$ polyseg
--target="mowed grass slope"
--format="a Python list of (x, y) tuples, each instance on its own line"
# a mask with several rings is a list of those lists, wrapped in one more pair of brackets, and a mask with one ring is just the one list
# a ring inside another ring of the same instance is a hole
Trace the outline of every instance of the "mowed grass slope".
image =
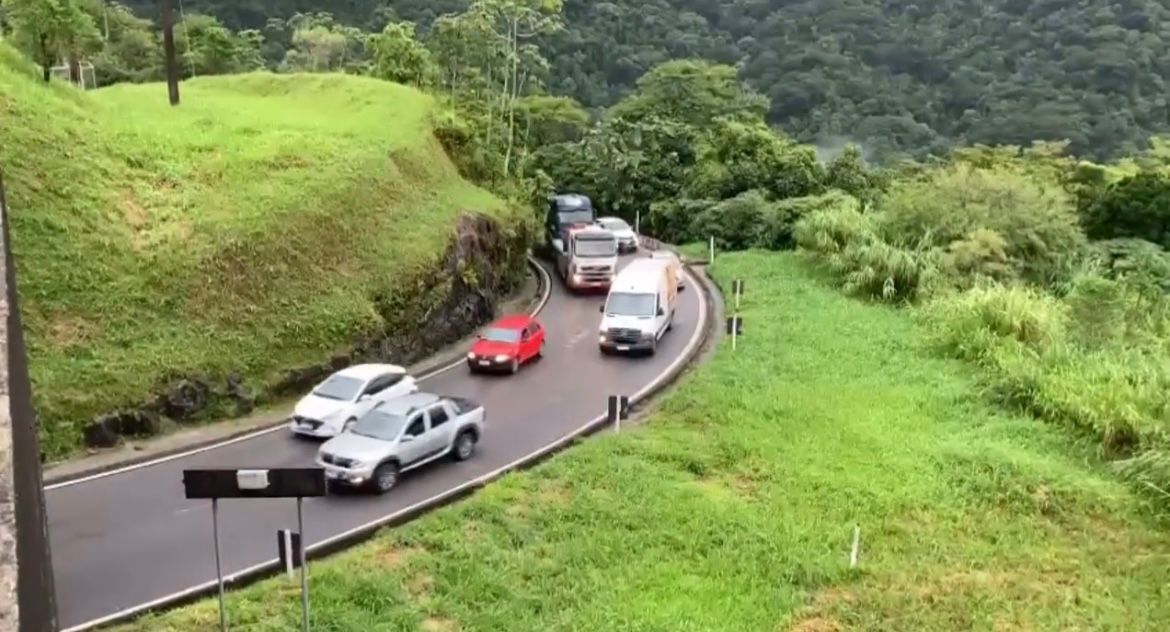
[(182, 106), (168, 106), (165, 85), (119, 86), (85, 94), (57, 85), (46, 87), (11, 49), (0, 45), (0, 160), (5, 172), (32, 373), (46, 451), (57, 457), (80, 447), (80, 428), (97, 413), (140, 402), (174, 375), (239, 373), (261, 383), (279, 370), (318, 361), (379, 322), (370, 297), (377, 291), (393, 293), (405, 273), (427, 265), (441, 255), (459, 211), (508, 212), (499, 200), (462, 180), (431, 133), (432, 98), (410, 88), (369, 79), (337, 75), (283, 76), (264, 74), (203, 78), (182, 83)]
[[(314, 626), (329, 630), (639, 630), (673, 631), (990, 630), (1165, 630), (1170, 617), (1170, 535), (1148, 515), (1125, 485), (1108, 477), (1059, 431), (1026, 418), (1007, 416), (983, 404), (966, 369), (958, 363), (932, 359), (917, 348), (915, 327), (906, 314), (849, 300), (818, 280), (795, 255), (750, 253), (720, 256), (714, 271), (725, 287), (736, 277), (746, 280), (745, 337), (735, 353), (724, 343), (712, 362), (688, 377), (644, 426), (590, 441), (531, 471), (507, 477), (467, 501), (388, 532), (370, 543), (311, 567)], [(234, 628), (256, 632), (294, 630), (300, 613), (296, 584), (280, 578), (231, 595), (228, 605)], [(124, 632), (193, 632), (215, 626), (217, 605), (210, 601), (120, 628)], [(862, 526), (861, 567), (848, 569), (853, 525)]]

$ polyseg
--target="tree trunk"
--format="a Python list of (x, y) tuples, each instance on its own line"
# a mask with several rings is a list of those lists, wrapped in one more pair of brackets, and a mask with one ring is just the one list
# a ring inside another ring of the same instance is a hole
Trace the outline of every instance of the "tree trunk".
[(508, 134), (504, 165), (504, 176), (508, 178), (513, 149), (515, 125), (515, 104), (518, 93), (519, 58), (518, 53), (518, 25), (517, 20), (513, 18), (511, 26), (511, 43), (512, 65), (510, 74), (512, 87), (508, 95), (507, 107), (508, 111)]
[(40, 50), (41, 52), (40, 56), (43, 61), (42, 63), (43, 79), (45, 83), (51, 82), (52, 56), (49, 51), (48, 40), (48, 36), (42, 33), (39, 39)]
[(70, 82), (76, 86), (83, 88), (80, 64), (79, 60), (75, 57), (70, 57), (69, 64), (69, 74)]

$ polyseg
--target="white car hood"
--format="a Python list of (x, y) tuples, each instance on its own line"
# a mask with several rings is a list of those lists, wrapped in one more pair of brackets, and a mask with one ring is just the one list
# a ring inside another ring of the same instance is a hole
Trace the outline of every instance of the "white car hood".
[(603, 317), (599, 330), (602, 334), (611, 328), (620, 328), (635, 329), (646, 332), (654, 331), (654, 317), (643, 317), (620, 315), (607, 315)]
[(330, 417), (347, 410), (352, 403), (320, 397), (310, 393), (300, 400), (294, 408), (294, 415), (301, 416), (322, 421), (328, 421)]
[(612, 231), (616, 237), (620, 240), (628, 240), (637, 238), (635, 232), (631, 229), (627, 229), (625, 230), (618, 230)]

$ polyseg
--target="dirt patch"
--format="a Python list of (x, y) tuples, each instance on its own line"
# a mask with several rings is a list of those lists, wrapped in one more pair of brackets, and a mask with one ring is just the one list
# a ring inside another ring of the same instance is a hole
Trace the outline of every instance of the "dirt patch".
[(377, 564), (386, 569), (392, 569), (399, 568), (405, 565), (410, 559), (424, 551), (424, 549), (417, 547), (402, 547), (395, 544), (391, 544), (378, 551), (375, 557)]
[(425, 632), (457, 632), (460, 628), (458, 623), (453, 620), (442, 617), (434, 616), (426, 618), (422, 623), (420, 629)]
[(139, 204), (133, 193), (127, 193), (119, 202), (119, 207), (122, 212), (123, 218), (128, 225), (134, 229), (143, 229), (149, 224), (150, 218), (149, 212)]
[(48, 325), (48, 339), (52, 345), (64, 349), (82, 345), (91, 340), (94, 333), (92, 325), (80, 317), (70, 316), (61, 316), (52, 319)]
[(833, 619), (823, 617), (816, 616), (804, 619), (789, 628), (790, 632), (841, 632), (844, 628)]
[(536, 494), (536, 498), (540, 504), (545, 505), (560, 507), (568, 505), (572, 498), (571, 490), (562, 483), (554, 481), (547, 481), (542, 483)]
[(428, 598), (431, 594), (434, 583), (433, 576), (423, 573), (413, 577), (405, 583), (405, 588), (412, 598), (419, 600)]

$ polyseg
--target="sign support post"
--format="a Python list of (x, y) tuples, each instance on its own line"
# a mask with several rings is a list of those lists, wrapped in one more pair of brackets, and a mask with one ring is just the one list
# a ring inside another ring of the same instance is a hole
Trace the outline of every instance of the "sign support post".
[(298, 534), (300, 534), (298, 550), (298, 554), (300, 559), (300, 578), (302, 598), (303, 632), (309, 632), (309, 597), (307, 581), (307, 561), (305, 555), (305, 540), (303, 520), (303, 498), (299, 496), (296, 498), (297, 506)]
[(221, 550), (219, 542), (218, 517), (218, 498), (211, 498), (212, 508), (213, 538), (215, 559), (218, 588), (218, 596), (220, 627), (221, 632), (227, 632), (227, 626), (225, 600), (225, 590), (223, 578), (221, 559)]
[(289, 557), (299, 556), (302, 606), (302, 628), (304, 632), (309, 632), (309, 598), (308, 593), (306, 547), (304, 538), (303, 499), (307, 497), (319, 497), (327, 494), (324, 468), (240, 469), (193, 469), (183, 470), (183, 482), (186, 499), (210, 499), (212, 504), (213, 538), (218, 588), (221, 632), (227, 632), (225, 592), (218, 524), (218, 501), (224, 498), (296, 498), (298, 531), (296, 551), (286, 551)]

